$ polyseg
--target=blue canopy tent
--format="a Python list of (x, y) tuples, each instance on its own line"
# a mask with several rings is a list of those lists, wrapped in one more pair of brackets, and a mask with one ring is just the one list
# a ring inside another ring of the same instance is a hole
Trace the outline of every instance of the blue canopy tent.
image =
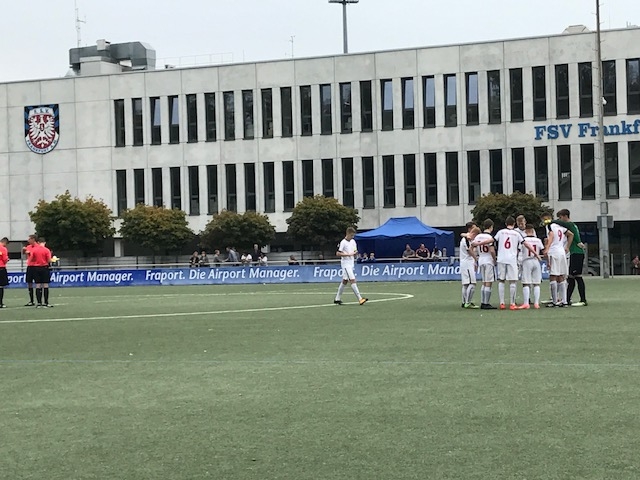
[(407, 242), (414, 251), (422, 242), (431, 252), (436, 245), (441, 250), (446, 249), (447, 256), (455, 255), (454, 232), (441, 230), (428, 226), (415, 217), (397, 217), (391, 219), (376, 229), (362, 233), (358, 233), (355, 237), (359, 253), (374, 252), (377, 258), (400, 258)]

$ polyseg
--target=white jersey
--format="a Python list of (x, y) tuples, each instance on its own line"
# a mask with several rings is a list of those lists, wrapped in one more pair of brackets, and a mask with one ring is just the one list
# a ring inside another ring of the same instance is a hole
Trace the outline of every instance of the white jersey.
[[(478, 265), (494, 265), (494, 261), (490, 249), (492, 242), (487, 244), (478, 246), (477, 248), (478, 256)], [(479, 234), (475, 237), (474, 242), (480, 242), (486, 240), (493, 239), (492, 235), (484, 232)]]
[(497, 262), (507, 264), (517, 264), (517, 260), (520, 247), (524, 240), (519, 231), (514, 229), (505, 228), (499, 231), (498, 231), (494, 238), (498, 249), (497, 256)]
[(547, 232), (553, 232), (553, 239), (551, 243), (548, 247), (548, 254), (557, 255), (565, 255), (565, 247), (567, 242), (566, 235), (567, 229), (557, 224), (552, 223), (552, 224), (547, 225)]
[[(529, 252), (526, 248), (522, 247), (521, 247), (519, 251), (518, 258), (517, 257), (518, 264), (521, 264), (522, 262), (526, 257)], [(523, 230), (519, 228), (514, 229), (521, 235), (524, 240), (527, 237), (526, 232), (526, 230)]]
[(474, 263), (474, 259), (470, 252), (470, 246), (469, 248), (470, 243), (468, 239), (462, 238), (460, 243), (459, 254), (460, 259), (460, 263)]
[[(543, 242), (539, 238), (531, 236), (527, 236), (524, 240), (533, 248), (539, 256), (544, 248)], [(524, 254), (524, 261), (533, 260), (538, 261), (538, 259), (532, 252), (525, 248), (523, 248)]]
[(357, 246), (355, 240), (352, 239), (350, 240), (343, 239), (338, 246), (338, 251), (349, 255), (351, 256), (341, 256), (341, 267), (346, 267), (353, 268), (355, 262), (353, 254), (357, 251)]

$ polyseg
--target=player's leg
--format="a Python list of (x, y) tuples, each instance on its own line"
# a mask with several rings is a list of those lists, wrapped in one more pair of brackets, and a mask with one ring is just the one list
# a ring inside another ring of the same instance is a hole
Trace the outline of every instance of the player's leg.
[(497, 268), (498, 266), (498, 287), (499, 297), (500, 309), (505, 309), (505, 289), (506, 269), (506, 265), (502, 263), (498, 263)]
[(348, 282), (348, 278), (344, 278), (345, 276), (343, 273), (343, 278), (339, 285), (334, 301), (335, 304), (342, 304), (342, 299), (341, 301), (342, 294), (346, 285)]
[(517, 282), (519, 275), (517, 264), (505, 264), (506, 269), (505, 276), (506, 279), (509, 283), (509, 302), (511, 310), (515, 309), (517, 286)]
[(34, 286), (33, 271), (33, 267), (27, 266), (25, 279), (27, 284), (28, 289), (29, 301), (25, 306), (35, 306), (34, 299), (34, 291), (33, 284)]
[[(569, 268), (570, 274), (574, 279), (575, 283), (577, 284), (578, 290), (580, 297), (580, 301), (575, 303), (576, 306), (585, 306), (587, 305), (585, 284), (582, 276), (582, 272), (584, 260), (584, 254), (575, 253), (571, 255)], [(568, 295), (569, 300), (571, 299), (571, 295), (569, 292)]]
[(360, 293), (355, 276), (354, 278), (350, 280), (351, 284), (351, 287), (360, 305), (362, 305), (368, 301), (368, 298), (362, 297), (361, 293)]
[(476, 283), (475, 272), (472, 268), (468, 269), (469, 283), (467, 289), (467, 293), (466, 302), (469, 306), (469, 308), (478, 308), (473, 302), (473, 298), (475, 291)]

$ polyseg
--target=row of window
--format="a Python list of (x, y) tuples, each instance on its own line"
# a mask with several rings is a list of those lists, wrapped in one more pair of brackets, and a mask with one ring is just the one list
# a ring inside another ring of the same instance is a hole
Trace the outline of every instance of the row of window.
[[(569, 64), (562, 64), (554, 66), (555, 86), (556, 118), (563, 119), (571, 117)], [(509, 69), (510, 122), (524, 122), (524, 99), (530, 96), (523, 91), (523, 68)], [(501, 70), (486, 71), (488, 123), (493, 124), (502, 123)], [(532, 84), (533, 120), (547, 120), (546, 66), (531, 67)], [(578, 63), (579, 117), (593, 117), (592, 62)], [(616, 60), (602, 61), (604, 115), (617, 115), (617, 95)], [(627, 59), (626, 67), (627, 114), (640, 113), (640, 59)], [(479, 125), (479, 72), (466, 72), (465, 77), (466, 125)], [(458, 126), (457, 74), (444, 75), (444, 126), (451, 127)], [(422, 80), (423, 98), (423, 124), (426, 129), (436, 127), (436, 87), (435, 76), (423, 76)], [(402, 104), (402, 129), (412, 129), (416, 127), (414, 89), (414, 78), (401, 78)], [(373, 131), (373, 83), (369, 80), (359, 82), (361, 132)], [(321, 84), (319, 90), (320, 135), (333, 134), (332, 84)], [(352, 102), (352, 82), (338, 84), (340, 113), (340, 134), (353, 133)], [(393, 79), (380, 80), (381, 105), (381, 130), (386, 131), (394, 129)], [(303, 137), (313, 135), (312, 110), (312, 85), (300, 86), (300, 132)], [(254, 90), (242, 90), (242, 139), (255, 139)], [(281, 137), (293, 137), (293, 114), (292, 87), (280, 87)], [(273, 108), (273, 88), (260, 89), (262, 124), (262, 139), (274, 138)], [(223, 102), (224, 140), (236, 140), (235, 91), (222, 92)], [(216, 112), (216, 93), (204, 93), (205, 141), (218, 140)], [(189, 94), (185, 95), (187, 142), (199, 142), (197, 94)], [(180, 143), (180, 95), (166, 97), (169, 118), (168, 143)], [(161, 145), (163, 136), (161, 121), (162, 97), (151, 97), (149, 101), (151, 145)], [(144, 145), (143, 111), (142, 98), (134, 98), (131, 105), (133, 146)], [(116, 147), (126, 146), (125, 99), (114, 100)]]
[[(549, 198), (549, 177), (557, 179), (559, 201), (573, 200), (571, 157), (571, 148), (580, 148), (581, 200), (594, 200), (596, 176), (593, 143), (578, 146), (557, 145), (557, 175), (549, 171), (548, 147), (534, 147), (535, 194), (547, 202)], [(253, 163), (223, 165), (226, 199), (224, 208), (237, 212), (239, 190), (237, 184), (238, 173), (244, 175), (245, 210), (257, 211), (259, 193), (256, 170), (261, 164), (263, 172), (264, 213), (276, 212), (276, 197), (275, 162)], [(281, 191), (285, 211), (293, 210), (296, 201), (295, 188), (296, 178), (302, 181), (302, 195), (306, 197), (321, 193), (328, 197), (337, 197), (334, 187), (334, 159), (321, 159), (321, 192), (314, 189), (314, 160), (304, 160), (295, 165), (293, 161), (285, 161), (281, 163), (283, 181)], [(419, 200), (418, 184), (424, 185), (427, 206), (438, 206), (438, 165), (436, 153), (424, 153), (424, 178), (418, 181), (417, 156), (412, 153), (401, 157), (404, 175), (403, 202), (404, 207), (416, 207)], [(373, 157), (361, 157), (361, 178), (356, 181), (354, 170), (354, 158), (342, 158), (340, 165), (342, 184), (341, 200), (344, 205), (354, 207), (356, 182), (362, 189), (362, 209), (375, 208), (376, 168)], [(204, 172), (206, 176), (206, 214), (211, 215), (219, 212), (218, 165), (188, 166), (188, 211), (190, 215), (201, 215), (201, 192), (200, 175)], [(459, 152), (445, 152), (446, 198), (448, 205), (458, 205), (460, 201)], [(382, 156), (382, 203), (384, 207), (396, 207), (396, 155)], [(466, 167), (469, 204), (475, 204), (482, 193), (480, 151), (467, 151), (466, 156)], [(607, 143), (605, 149), (607, 198), (614, 199), (619, 197), (618, 143)], [(525, 148), (512, 148), (510, 152), (512, 167), (512, 191), (526, 192)], [(640, 142), (628, 142), (630, 197), (640, 197)], [(503, 150), (489, 150), (490, 192), (501, 193), (505, 190), (503, 174)], [(183, 209), (181, 167), (171, 167), (169, 171), (170, 208)], [(129, 205), (127, 194), (127, 170), (116, 170), (117, 210), (119, 216)], [(151, 168), (152, 195), (151, 204), (164, 206), (162, 168)], [(133, 169), (134, 204), (146, 203), (145, 169)], [(301, 168), (300, 174), (296, 175), (295, 168)]]

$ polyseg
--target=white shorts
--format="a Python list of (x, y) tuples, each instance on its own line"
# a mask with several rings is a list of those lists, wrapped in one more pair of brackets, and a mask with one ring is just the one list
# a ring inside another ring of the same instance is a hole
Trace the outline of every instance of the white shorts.
[(476, 274), (473, 262), (465, 262), (460, 264), (461, 281), (463, 285), (474, 284), (476, 283)]
[(482, 281), (485, 283), (493, 282), (496, 280), (495, 271), (495, 266), (492, 264), (483, 264), (479, 266), (479, 271), (481, 275)]
[(563, 251), (562, 253), (558, 254), (548, 254), (549, 266), (549, 274), (555, 276), (565, 276), (568, 271), (568, 267), (566, 257)]
[(541, 267), (540, 262), (534, 259), (523, 262), (522, 267), (522, 283), (526, 285), (540, 285), (542, 278)]
[(342, 267), (342, 276), (343, 280), (355, 280), (355, 275), (353, 267), (352, 267), (344, 266), (346, 267)]
[(498, 279), (501, 281), (518, 281), (518, 267), (516, 263), (511, 263), (507, 264), (498, 262), (497, 266), (498, 268)]

